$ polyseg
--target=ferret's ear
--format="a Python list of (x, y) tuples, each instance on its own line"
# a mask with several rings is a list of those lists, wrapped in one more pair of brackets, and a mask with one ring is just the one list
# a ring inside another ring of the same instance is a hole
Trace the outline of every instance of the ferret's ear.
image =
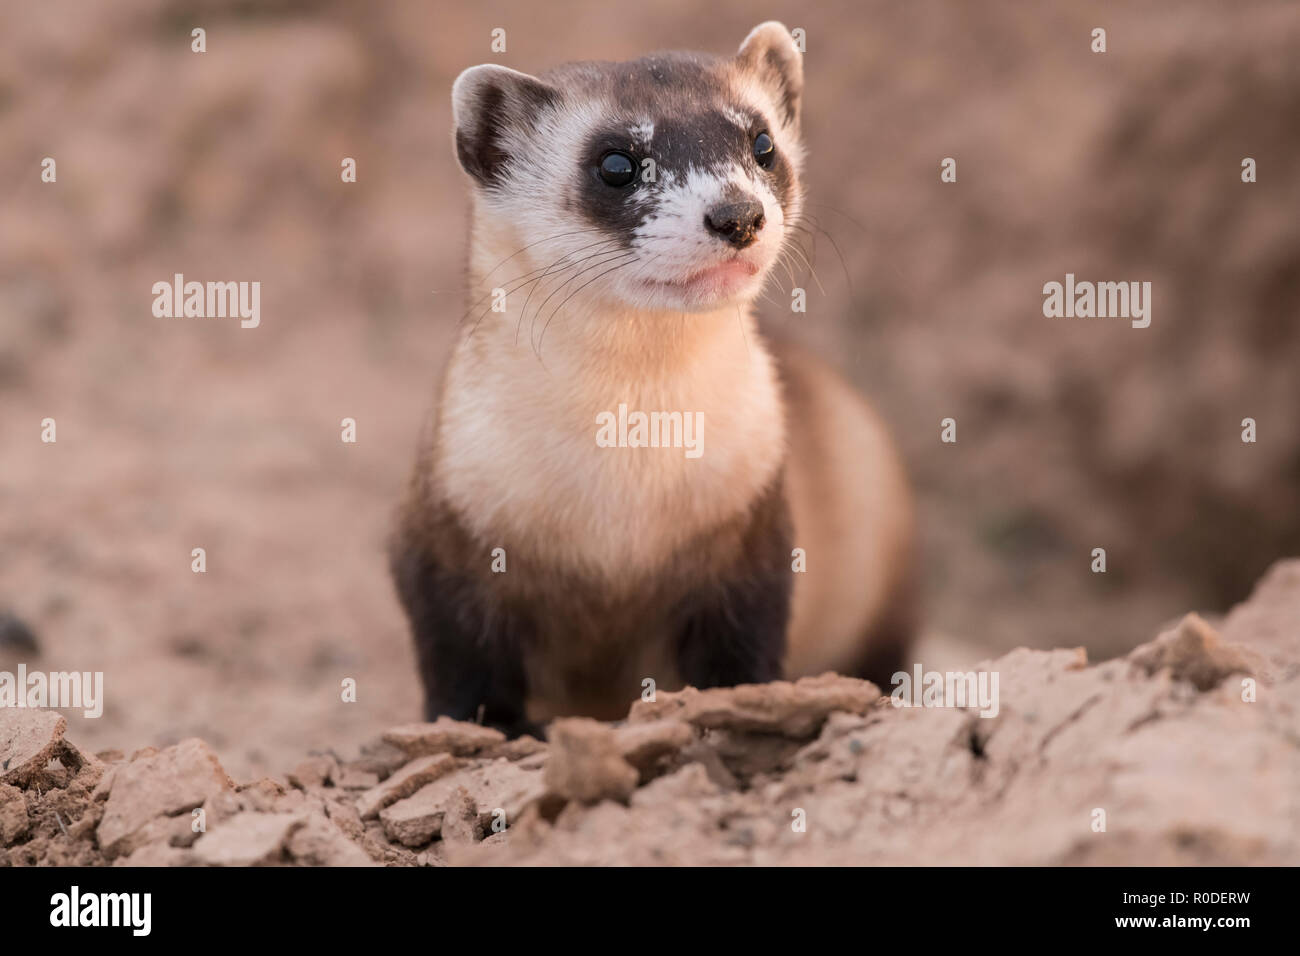
[(497, 65), (487, 64), (470, 68), (461, 73), (453, 84), (452, 98), (456, 153), (462, 167), (482, 185), (491, 186), (500, 182), (509, 155), (504, 146), (505, 133), (510, 129), (531, 130), (538, 113), (559, 100), (558, 90), (529, 75)]
[(752, 72), (767, 86), (788, 123), (797, 125), (803, 86), (802, 53), (796, 45), (789, 30), (779, 21), (767, 21), (754, 28), (741, 44), (736, 59), (742, 66)]

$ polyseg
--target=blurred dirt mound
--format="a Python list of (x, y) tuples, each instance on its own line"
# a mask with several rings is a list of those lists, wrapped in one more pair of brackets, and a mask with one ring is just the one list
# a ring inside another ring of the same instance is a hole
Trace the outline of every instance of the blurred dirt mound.
[[(1300, 147), (1300, 124), (1278, 120), (1300, 114), (1300, 19), (1293, 12), (1271, 29), (1223, 35), (1211, 60), (1183, 48), (1141, 70), (1121, 108), (1115, 111), (1091, 148), (1091, 174), (1109, 187), (1090, 196), (1079, 227), (1092, 246), (1077, 262), (1084, 275), (1143, 276), (1160, 289), (1160, 327), (1137, 347), (1088, 357), (1105, 375), (1069, 374), (1062, 383), (1054, 410), (1075, 434), (1073, 465), (1093, 485), (1092, 507), (1113, 509), (1119, 521), (1144, 530), (1148, 558), (1220, 608), (1238, 600), (1278, 554), (1300, 553), (1300, 523), (1277, 515), (1300, 515), (1300, 399), (1295, 374), (1300, 355), (1300, 181), (1294, 174)], [(1239, 179), (1247, 156), (1269, 173), (1264, 190)], [(1241, 442), (1242, 419), (1250, 416), (1271, 433), (1253, 445)]]
[[(1218, 612), (1241, 600), (1272, 561), (1300, 550), (1300, 394), (1294, 372), (1300, 359), (1300, 182), (1294, 174), (1300, 146), (1300, 20), (1286, 4), (1244, 3), (1232, 24), (1213, 3), (1062, 5), (1040, 19), (1018, 4), (970, 6), (947, 27), (916, 10), (893, 15), (927, 22), (936, 46), (961, 48), (949, 31), (965, 30), (970, 43), (1002, 55), (963, 64), (960, 98), (937, 93), (953, 77), (936, 64), (899, 99), (883, 93), (870, 116), (881, 140), (898, 145), (902, 155), (865, 153), (865, 181), (897, 181), (900, 168), (958, 158), (958, 183), (886, 191), (865, 189), (847, 207), (866, 227), (851, 271), (871, 295), (859, 334), (865, 355), (862, 379), (889, 409), (925, 491), (936, 620), (992, 640), (994, 645), (1084, 642), (1097, 657), (1125, 652), (1154, 624), (1194, 601)], [(1153, 282), (1153, 322), (1147, 330), (1109, 319), (1047, 319), (1042, 314), (1042, 285), (1068, 273), (1084, 278)], [(919, 51), (909, 43), (885, 54), (881, 74), (906, 76)], [(1073, 40), (1100, 25), (1109, 33), (1109, 52), (1095, 55)], [(959, 440), (948, 455), (935, 443), (940, 418), (959, 421)], [(1097, 546), (1108, 551), (1108, 572), (1093, 576), (1082, 558)], [(1241, 442), (1242, 418), (1269, 428), (1253, 445)], [(1258, 162), (1258, 182), (1240, 181), (1245, 157)], [(925, 100), (927, 123), (906, 116)], [(900, 262), (896, 248), (925, 250)]]
[(552, 723), (547, 744), (449, 720), (394, 728), (352, 760), (314, 754), (286, 777), (235, 786), (207, 745), (196, 739), (133, 754), (83, 755), (65, 739), (63, 717), (46, 711), (0, 711), (0, 862), (16, 865), (108, 862), (145, 865), (840, 864), (1300, 864), (1300, 820), (1294, 811), (1300, 773), (1300, 560), (1279, 564), (1223, 625), (1230, 642), (1194, 614), (1124, 658), (1089, 667), (1083, 650), (1017, 650), (983, 666), (1000, 677), (999, 713), (990, 719), (969, 708), (896, 707), (870, 683), (831, 675), (799, 681), (667, 694), (635, 703), (619, 725), (574, 718)]

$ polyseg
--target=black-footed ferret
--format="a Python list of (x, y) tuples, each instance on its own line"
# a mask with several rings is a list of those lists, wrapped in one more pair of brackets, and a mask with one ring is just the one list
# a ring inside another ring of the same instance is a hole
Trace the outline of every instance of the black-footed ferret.
[(732, 58), (667, 52), (624, 63), (577, 63), (535, 77), (491, 64), (467, 69), (452, 87), (456, 154), (472, 181), (471, 300), (478, 299), (446, 369), (432, 431), (420, 455), (392, 544), (391, 569), (413, 630), (429, 719), (443, 714), (521, 732), (564, 714), (620, 719), (651, 680), (660, 689), (741, 684), (836, 670), (883, 680), (902, 666), (912, 627), (913, 516), (910, 493), (898, 455), (877, 416), (830, 368), (799, 351), (772, 348), (757, 332), (750, 306), (800, 218), (802, 59), (787, 29), (770, 21), (752, 31)]

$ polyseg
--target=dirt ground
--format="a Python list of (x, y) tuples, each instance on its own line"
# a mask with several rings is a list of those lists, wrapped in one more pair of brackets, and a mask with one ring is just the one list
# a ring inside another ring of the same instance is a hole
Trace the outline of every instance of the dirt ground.
[[(806, 28), (810, 208), (820, 228), (806, 316), (764, 306), (767, 322), (836, 361), (893, 423), (919, 489), (925, 542), (927, 665), (968, 664), (1018, 647), (1086, 647), (1095, 662), (1127, 652), (1188, 610), (1224, 613), (1276, 559), (1300, 553), (1300, 176), (1300, 18), (1293, 3), (937, 3), (715, 4), (704, 17), (698, 4), (509, 4), (52, 0), (0, 9), (0, 608), (27, 623), (38, 648), (0, 639), (0, 666), (105, 672), (104, 717), (68, 716), (67, 738), (86, 754), (203, 739), (236, 781), (281, 773), (315, 749), (345, 754), (419, 714), (412, 652), (381, 556), (390, 517), (460, 311), (466, 198), (450, 147), (448, 89), (461, 68), (491, 59), (529, 71), (571, 58), (621, 58), (672, 46), (727, 52), (764, 16)], [(1152, 328), (1043, 318), (1041, 286), (1066, 274), (1154, 282)], [(151, 284), (176, 274), (262, 281), (262, 326), (153, 319)], [(508, 29), (508, 54), (493, 57), (487, 39), (493, 26)], [(939, 421), (958, 418), (958, 444), (939, 443)], [(958, 183), (939, 183), (939, 160), (957, 157)], [(1108, 28), (1108, 53), (1089, 52), (1089, 31)], [(1108, 548), (1107, 574), (1089, 572), (1092, 548)], [(1241, 157), (1258, 160), (1259, 182), (1240, 182)], [(339, 442), (342, 418), (357, 419), (358, 444)], [(357, 158), (358, 183), (339, 181), (343, 156)], [(1240, 421), (1259, 421), (1259, 443), (1240, 442)], [(208, 30), (207, 53), (189, 51), (194, 25)], [(853, 721), (909, 721), (857, 707)], [(57, 183), (39, 180), (45, 156), (57, 159)], [(42, 419), (57, 420), (57, 443), (40, 442)], [(344, 678), (357, 680), (357, 703), (339, 701)], [(206, 549), (207, 573), (191, 572), (193, 548)], [(879, 814), (911, 812), (877, 795)]]
[(870, 683), (835, 675), (735, 688), (667, 693), (632, 704), (627, 720), (610, 725), (583, 718), (558, 719), (547, 728), (547, 743), (451, 720), (393, 727), (355, 754), (316, 753), (285, 774), (235, 785), (209, 745), (193, 737), (166, 748), (88, 755), (66, 736), (65, 718), (50, 710), (0, 709), (0, 864), (443, 866), (462, 865), (1016, 864), (1223, 865), (1300, 863), (1300, 747), (1300, 560), (1272, 568), (1251, 599), (1215, 627), (1194, 613), (1121, 659), (1090, 665), (1085, 650), (1018, 650), (980, 667), (999, 678), (997, 706), (899, 707)]

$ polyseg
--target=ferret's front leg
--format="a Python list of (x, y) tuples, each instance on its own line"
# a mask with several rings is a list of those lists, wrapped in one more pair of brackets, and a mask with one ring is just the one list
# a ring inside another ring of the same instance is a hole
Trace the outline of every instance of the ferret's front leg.
[(417, 544), (396, 547), (391, 555), (392, 569), (400, 598), (410, 620), (425, 695), (424, 712), (427, 721), (444, 716), (494, 727), (513, 737), (526, 732), (542, 738), (543, 732), (525, 718), (527, 684), (523, 663), (523, 648), (531, 633), (531, 625), (492, 596), (479, 578), (442, 566)]
[(792, 531), (787, 504), (779, 480), (752, 511), (750, 523), (743, 533), (743, 549), (735, 561), (690, 595), (681, 610), (677, 649), (678, 671), (684, 683), (700, 688), (764, 682), (781, 679), (793, 585), (791, 558)]

